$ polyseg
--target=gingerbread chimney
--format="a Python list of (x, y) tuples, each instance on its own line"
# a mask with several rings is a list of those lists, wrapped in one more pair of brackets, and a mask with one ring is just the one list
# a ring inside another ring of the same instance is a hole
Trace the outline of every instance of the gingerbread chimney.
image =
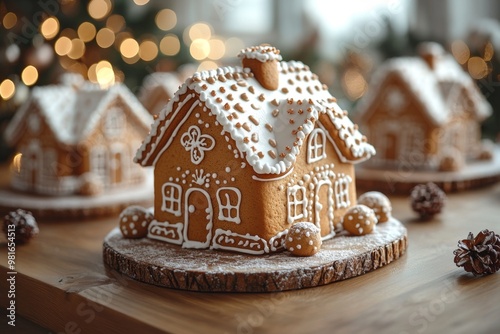
[(445, 52), (443, 48), (440, 44), (433, 42), (427, 42), (421, 43), (418, 47), (418, 52), (420, 56), (427, 64), (431, 70), (434, 70), (436, 66), (436, 63), (439, 59)]
[(255, 47), (250, 47), (243, 50), (239, 53), (238, 57), (242, 59), (242, 66), (245, 68), (250, 68), (256, 79), (261, 85), (263, 87), (269, 90), (274, 90), (278, 89), (279, 84), (278, 61), (282, 60), (280, 53), (281, 52), (274, 47), (268, 46), (253, 46)]

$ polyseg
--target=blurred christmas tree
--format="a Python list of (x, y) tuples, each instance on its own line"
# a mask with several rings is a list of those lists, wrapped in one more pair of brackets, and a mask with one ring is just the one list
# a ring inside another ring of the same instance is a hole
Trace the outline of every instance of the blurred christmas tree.
[[(79, 73), (85, 78), (106, 87), (116, 82), (124, 82), (135, 92), (147, 74), (157, 71), (171, 71), (176, 69), (178, 65), (192, 60), (186, 47), (180, 40), (181, 31), (177, 26), (177, 17), (174, 11), (165, 6), (171, 2), (157, 2), (153, 4), (146, 0), (18, 0), (0, 3), (0, 32), (2, 37), (0, 41), (0, 78), (0, 135), (16, 109), (29, 97), (29, 87), (36, 85), (45, 85), (55, 83), (62, 72), (68, 71)], [(9, 153), (0, 139), (0, 160)]]
[(493, 108), (493, 115), (486, 120), (483, 124), (483, 133), (489, 138), (500, 142), (500, 22), (490, 19), (481, 21), (471, 28), (470, 32), (465, 42), (460, 40), (453, 42), (451, 48), (455, 57), (476, 81), (478, 86)]

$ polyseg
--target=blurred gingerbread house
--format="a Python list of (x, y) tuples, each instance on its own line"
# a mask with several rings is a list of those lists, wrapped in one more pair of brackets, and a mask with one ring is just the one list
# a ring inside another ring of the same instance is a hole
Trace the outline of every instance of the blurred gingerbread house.
[(156, 72), (150, 74), (144, 78), (142, 86), (138, 96), (140, 101), (149, 112), (153, 115), (157, 115), (165, 107), (167, 103), (174, 95), (182, 83), (179, 74), (172, 72)]
[(108, 189), (140, 183), (144, 178), (144, 171), (133, 163), (133, 155), (141, 143), (142, 139), (148, 132), (152, 118), (132, 93), (121, 83), (104, 90), (89, 83), (68, 76), (69, 80), (60, 85), (54, 85), (34, 88), (30, 98), (18, 111), (6, 130), (5, 137), (8, 143), (15, 147), (21, 159), (11, 178), (11, 186), (15, 189), (26, 192), (48, 195), (60, 195), (77, 194), (92, 195)]
[(435, 43), (424, 43), (419, 46), (419, 56), (390, 59), (373, 75), (367, 95), (360, 101), (357, 118), (361, 128), (377, 150), (377, 156), (370, 160), (370, 165), (388, 168), (396, 168), (403, 164), (405, 168), (449, 171), (460, 170), (467, 161), (489, 156), (482, 149), (480, 123), (492, 113), (491, 107), (480, 92), (471, 78), (459, 65), (450, 54), (446, 53), (440, 45)]

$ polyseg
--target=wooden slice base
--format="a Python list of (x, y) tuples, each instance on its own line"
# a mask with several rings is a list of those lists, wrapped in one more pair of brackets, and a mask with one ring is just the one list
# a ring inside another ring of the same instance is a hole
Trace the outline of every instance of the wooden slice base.
[(402, 164), (400, 168), (391, 170), (370, 168), (365, 165), (358, 165), (356, 169), (356, 184), (359, 189), (376, 190), (381, 191), (387, 194), (400, 194), (409, 195), (412, 188), (418, 184), (430, 182), (434, 182), (446, 192), (457, 192), (487, 186), (500, 181), (500, 147), (497, 145), (493, 151), (493, 160), (476, 161), (466, 165), (462, 170), (455, 172), (423, 171), (419, 170), (412, 170), (410, 166)]
[(286, 251), (270, 255), (256, 256), (211, 250), (184, 249), (178, 246), (146, 238), (142, 239), (124, 239), (117, 227), (111, 231), (103, 242), (103, 260), (107, 267), (139, 281), (164, 287), (187, 290), (213, 292), (271, 292), (307, 288), (323, 285), (361, 275), (381, 267), (397, 259), (404, 254), (407, 246), (407, 230), (398, 220), (393, 219), (378, 225), (373, 233), (363, 236), (338, 236), (323, 243), (321, 251), (312, 257), (295, 257)]
[(63, 196), (43, 196), (39, 195), (22, 193), (11, 189), (7, 187), (0, 188), (0, 214), (2, 216), (10, 211), (20, 208), (26, 210), (31, 211), (37, 220), (65, 220), (69, 219), (73, 220), (86, 219), (92, 217), (97, 217), (121, 213), (124, 208), (134, 204), (146, 206), (150, 206), (153, 201), (153, 177), (148, 175), (144, 183), (138, 185), (115, 189), (96, 196), (81, 196), (77, 195)]

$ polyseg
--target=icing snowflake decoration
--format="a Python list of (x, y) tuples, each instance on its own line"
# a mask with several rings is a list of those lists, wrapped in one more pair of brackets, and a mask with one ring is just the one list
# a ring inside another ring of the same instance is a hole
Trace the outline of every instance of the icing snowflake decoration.
[(199, 165), (204, 158), (205, 152), (211, 150), (215, 145), (215, 141), (213, 137), (209, 135), (205, 134), (201, 134), (199, 127), (195, 126), (190, 126), (187, 132), (184, 133), (181, 138), (181, 142), (182, 146), (187, 150), (185, 151), (190, 151), (192, 164)]

